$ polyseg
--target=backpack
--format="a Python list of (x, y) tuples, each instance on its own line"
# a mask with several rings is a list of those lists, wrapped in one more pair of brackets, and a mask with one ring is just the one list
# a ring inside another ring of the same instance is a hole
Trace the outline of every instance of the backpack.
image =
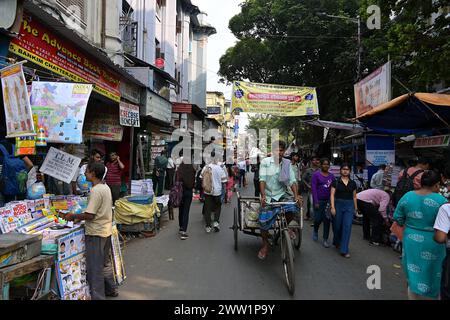
[[(2, 174), (0, 180), (0, 189), (3, 194), (7, 196), (14, 196), (21, 195), (25, 194), (27, 190), (26, 185), (28, 177), (28, 172), (26, 167), (24, 161), (19, 158), (13, 156), (9, 154), (4, 146), (0, 144), (0, 150), (3, 154), (3, 165)], [(14, 153), (14, 146), (13, 148), (13, 155)]]
[(202, 183), (202, 187), (205, 193), (210, 194), (213, 192), (213, 183), (212, 168), (209, 166), (207, 166), (204, 173), (203, 174)]
[(407, 172), (409, 168), (405, 169), (402, 177), (400, 177), (392, 197), (393, 202), (394, 206), (398, 206), (397, 205), (400, 200), (407, 192), (415, 190), (414, 189), (414, 180), (416, 176), (424, 172), (424, 170), (418, 170), (413, 174), (410, 177)]

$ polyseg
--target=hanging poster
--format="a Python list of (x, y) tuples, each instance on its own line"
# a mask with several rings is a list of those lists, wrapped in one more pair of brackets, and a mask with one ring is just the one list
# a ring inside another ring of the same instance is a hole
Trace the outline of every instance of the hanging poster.
[(80, 144), (82, 141), (82, 132), (88, 100), (92, 91), (92, 85), (88, 84), (53, 82), (32, 82), (31, 105), (32, 111), (38, 118), (38, 127), (44, 129), (50, 143), (59, 143)]
[(136, 127), (140, 127), (140, 110), (139, 106), (122, 102), (120, 102), (120, 125), (125, 126)]
[(233, 86), (232, 107), (233, 111), (268, 114), (287, 117), (294, 116), (318, 115), (319, 112), (316, 88), (277, 85), (269, 84), (251, 83), (239, 81), (235, 81)]
[(0, 70), (1, 81), (2, 87), (4, 108), (7, 131), (7, 138), (23, 136), (31, 136), (35, 135), (35, 131), (26, 83), (22, 68), (22, 63), (18, 63), (7, 67)]
[(123, 133), (123, 128), (120, 124), (116, 114), (111, 114), (99, 113), (94, 117), (87, 119), (84, 127), (83, 132), (84, 136), (101, 140), (116, 141), (122, 141)]
[(75, 175), (78, 171), (79, 166), (81, 159), (58, 149), (51, 147), (40, 169), (40, 172), (51, 176), (56, 179), (64, 182), (70, 184)]

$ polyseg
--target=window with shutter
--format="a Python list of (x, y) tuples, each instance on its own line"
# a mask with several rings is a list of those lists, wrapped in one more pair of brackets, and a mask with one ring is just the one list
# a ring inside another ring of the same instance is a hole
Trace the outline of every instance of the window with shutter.
[(82, 0), (56, 0), (56, 2), (62, 11), (73, 19), (79, 22), (80, 22), (80, 24), (84, 29), (86, 26), (86, 1)]

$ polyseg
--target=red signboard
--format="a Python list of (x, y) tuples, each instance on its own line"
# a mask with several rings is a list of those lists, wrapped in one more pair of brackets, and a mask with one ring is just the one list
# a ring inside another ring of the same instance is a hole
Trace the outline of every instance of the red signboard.
[(76, 45), (59, 37), (36, 20), (28, 16), (24, 16), (18, 38), (12, 40), (9, 49), (11, 52), (64, 77), (68, 78), (76, 82), (93, 83), (95, 91), (115, 101), (120, 101), (120, 79), (117, 75), (110, 72), (103, 66), (97, 63), (95, 58), (84, 54), (76, 48)]

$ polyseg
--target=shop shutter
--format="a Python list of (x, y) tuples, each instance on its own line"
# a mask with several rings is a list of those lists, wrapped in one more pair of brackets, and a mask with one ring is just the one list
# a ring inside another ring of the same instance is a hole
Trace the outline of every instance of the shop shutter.
[(80, 21), (82, 27), (86, 27), (86, 1), (82, 0), (56, 0), (57, 4), (65, 11), (65, 13), (72, 17), (76, 18), (76, 20)]

